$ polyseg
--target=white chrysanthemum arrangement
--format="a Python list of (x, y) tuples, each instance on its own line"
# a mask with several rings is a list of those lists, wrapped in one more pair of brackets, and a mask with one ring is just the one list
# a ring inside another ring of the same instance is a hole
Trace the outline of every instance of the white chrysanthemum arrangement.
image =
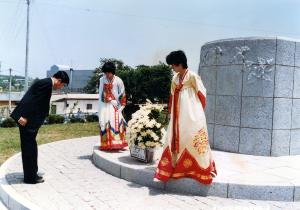
[(161, 139), (166, 132), (165, 128), (163, 126), (159, 121), (159, 119), (164, 108), (164, 105), (154, 104), (148, 99), (146, 105), (140, 105), (140, 109), (133, 114), (131, 119), (128, 123), (129, 130), (130, 136), (130, 142), (129, 140), (130, 145), (135, 145), (143, 149), (148, 148), (154, 148), (162, 145)]

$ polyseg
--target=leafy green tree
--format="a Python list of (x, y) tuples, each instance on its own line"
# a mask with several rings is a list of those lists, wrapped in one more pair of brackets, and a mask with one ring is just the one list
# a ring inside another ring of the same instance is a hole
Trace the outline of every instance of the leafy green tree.
[(127, 66), (125, 66), (123, 62), (120, 60), (119, 60), (112, 58), (100, 58), (100, 66), (96, 68), (93, 75), (88, 83), (84, 89), (85, 92), (88, 93), (94, 94), (98, 92), (99, 82), (99, 80), (102, 75), (102, 71), (101, 69), (104, 64), (109, 61), (115, 63), (117, 71), (116, 69), (117, 74), (118, 72), (127, 71), (131, 69), (131, 67)]
[(116, 75), (120, 77), (123, 81), (125, 86), (126, 94), (128, 102), (134, 104), (144, 103), (148, 99), (154, 102), (167, 103), (169, 98), (170, 89), (170, 85), (172, 77), (172, 72), (170, 67), (164, 63), (160, 63), (156, 65), (150, 66), (144, 65), (140, 65), (135, 68), (126, 65), (120, 60), (115, 59), (111, 58), (110, 59), (102, 58), (100, 60), (100, 65), (94, 72), (94, 74), (89, 82), (85, 88), (86, 93), (96, 93), (99, 85), (99, 80), (101, 76), (101, 69), (104, 63), (108, 61), (114, 62), (117, 68)]
[(164, 103), (168, 102), (170, 90), (170, 85), (172, 77), (172, 72), (170, 67), (162, 63), (152, 66), (148, 66), (142, 65), (138, 66), (132, 71), (127, 72), (123, 72), (119, 75), (125, 83), (126, 93), (128, 100), (135, 104), (142, 103), (146, 102), (146, 99), (156, 102)]
[(168, 103), (169, 98), (171, 81), (172, 77), (172, 72), (170, 67), (164, 63), (160, 63), (156, 65), (150, 66), (144, 65), (140, 65), (135, 68), (125, 65), (122, 61), (112, 58), (108, 59), (104, 58), (101, 58), (99, 67), (95, 69), (94, 74), (85, 88), (86, 93), (98, 93), (99, 80), (102, 74), (101, 69), (104, 63), (108, 61), (113, 61), (116, 65), (116, 75), (120, 77), (124, 82), (127, 100), (127, 104), (124, 110), (124, 116), (126, 120), (129, 120), (134, 112), (140, 108), (137, 104), (145, 103), (147, 98), (153, 102), (164, 103)]

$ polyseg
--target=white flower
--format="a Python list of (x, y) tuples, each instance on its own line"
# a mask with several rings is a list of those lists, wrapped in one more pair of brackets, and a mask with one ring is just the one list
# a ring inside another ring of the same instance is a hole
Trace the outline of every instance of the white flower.
[(153, 139), (155, 135), (155, 134), (152, 130), (151, 132), (150, 135)]
[(151, 133), (151, 137), (155, 140), (153, 141), (156, 141), (160, 138), (154, 133), (155, 132)]
[(139, 133), (141, 130), (141, 128), (137, 127), (136, 129), (136, 133)]
[(151, 128), (151, 123), (149, 122), (147, 122), (146, 126), (147, 128)]
[(131, 135), (130, 139), (133, 140), (134, 140), (138, 137), (136, 136), (138, 135), (135, 134)]
[[(161, 123), (156, 122), (154, 118), (150, 120), (149, 115), (153, 110), (157, 110), (160, 112), (164, 109), (164, 105), (154, 104), (149, 100), (148, 99), (145, 105), (140, 105), (140, 109), (137, 111), (132, 115), (132, 119), (128, 122), (129, 130), (129, 138), (133, 145), (137, 140), (138, 142), (138, 146), (142, 148), (149, 147), (153, 148), (159, 145), (160, 146), (161, 145), (160, 140), (160, 139), (165, 132), (166, 132), (164, 128), (163, 129)], [(155, 128), (161, 128), (161, 135), (156, 134), (153, 130), (154, 126)], [(146, 138), (145, 137), (149, 138), (150, 140), (145, 143), (142, 141)]]

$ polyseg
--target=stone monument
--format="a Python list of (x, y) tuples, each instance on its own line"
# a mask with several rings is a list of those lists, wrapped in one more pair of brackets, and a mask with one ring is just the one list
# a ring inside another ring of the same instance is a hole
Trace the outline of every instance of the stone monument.
[(201, 51), (199, 73), (207, 89), (207, 101), (206, 112), (210, 141), (212, 148), (219, 150), (237, 153), (268, 156), (300, 155), (300, 41), (275, 37), (271, 38), (257, 37), (251, 37), (249, 38), (239, 38), (213, 41), (203, 45)]

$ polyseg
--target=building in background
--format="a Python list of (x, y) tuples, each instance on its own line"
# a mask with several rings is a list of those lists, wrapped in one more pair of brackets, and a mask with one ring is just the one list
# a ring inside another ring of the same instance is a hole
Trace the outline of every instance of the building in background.
[(66, 92), (79, 93), (83, 93), (83, 90), (84, 88), (87, 84), (90, 79), (93, 75), (94, 70), (81, 70), (71, 69), (71, 67), (70, 66), (62, 65), (53, 65), (47, 72), (47, 77), (51, 77), (52, 76), (58, 71), (63, 70), (61, 71), (66, 71), (70, 78), (70, 82), (69, 87), (61, 90), (60, 92)]
[[(0, 118), (5, 118), (9, 116), (9, 93), (7, 92), (0, 92)], [(24, 94), (24, 92), (12, 92), (10, 98), (11, 96), (11, 106), (12, 110), (16, 107), (17, 103), (21, 100)]]
[(74, 114), (74, 115), (79, 114), (96, 114), (98, 111), (98, 101), (99, 95), (97, 94), (53, 94), (51, 98), (51, 109), (50, 113), (53, 114), (63, 115)]
[[(11, 86), (13, 92), (22, 92), (24, 89), (25, 81), (25, 77), (23, 76), (16, 75), (12, 75), (11, 77), (12, 81)], [(9, 90), (9, 84), (10, 76), (8, 75), (0, 75), (0, 92), (8, 92)], [(35, 79), (29, 77), (29, 85), (30, 87), (35, 80)]]

